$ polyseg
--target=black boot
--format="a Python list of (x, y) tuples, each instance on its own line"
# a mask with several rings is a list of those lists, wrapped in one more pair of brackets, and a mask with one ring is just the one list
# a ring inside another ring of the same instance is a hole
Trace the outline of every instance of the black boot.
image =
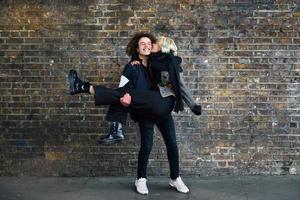
[(109, 133), (105, 136), (101, 138), (98, 142), (100, 144), (112, 144), (123, 141), (124, 139), (124, 133), (122, 128), (122, 124), (118, 122), (112, 122), (111, 128)]
[(72, 95), (80, 93), (89, 93), (90, 83), (88, 82), (84, 82), (79, 79), (75, 70), (70, 70), (68, 75), (68, 79), (70, 87), (70, 94)]

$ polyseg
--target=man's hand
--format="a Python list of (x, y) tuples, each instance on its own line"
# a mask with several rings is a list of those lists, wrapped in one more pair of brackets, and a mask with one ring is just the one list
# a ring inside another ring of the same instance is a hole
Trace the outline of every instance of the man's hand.
[(137, 60), (135, 60), (131, 62), (131, 65), (140, 65), (141, 63)]
[(123, 97), (120, 98), (120, 102), (124, 107), (128, 107), (131, 103), (131, 98), (130, 94), (126, 93)]

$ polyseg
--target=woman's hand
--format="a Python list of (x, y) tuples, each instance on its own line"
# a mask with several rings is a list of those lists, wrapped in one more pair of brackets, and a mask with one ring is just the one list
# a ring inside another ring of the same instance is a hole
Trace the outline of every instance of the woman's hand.
[(128, 107), (131, 103), (131, 98), (130, 94), (126, 93), (123, 97), (120, 98), (120, 102), (124, 107)]
[(192, 109), (191, 109), (194, 114), (197, 115), (201, 115), (202, 111), (202, 109), (201, 105), (195, 105), (195, 107), (194, 105)]

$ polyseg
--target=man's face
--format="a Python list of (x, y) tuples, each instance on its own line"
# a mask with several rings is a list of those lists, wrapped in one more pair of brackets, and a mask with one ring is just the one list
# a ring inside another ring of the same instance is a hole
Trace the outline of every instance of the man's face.
[(150, 55), (152, 47), (152, 43), (150, 39), (147, 37), (144, 37), (140, 38), (140, 39), (138, 43), (138, 48), (137, 50), (140, 55), (146, 56)]

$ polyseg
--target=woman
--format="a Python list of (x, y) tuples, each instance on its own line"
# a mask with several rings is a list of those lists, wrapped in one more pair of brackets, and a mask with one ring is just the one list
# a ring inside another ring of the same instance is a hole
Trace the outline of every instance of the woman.
[(165, 37), (160, 37), (158, 41), (152, 45), (152, 53), (149, 59), (150, 65), (150, 69), (154, 83), (155, 89), (160, 91), (161, 97), (174, 96), (176, 102), (174, 108), (174, 112), (182, 111), (184, 107), (183, 106), (183, 101), (185, 102), (194, 114), (199, 115), (201, 114), (201, 106), (196, 103), (182, 79), (180, 73), (183, 71), (180, 65), (182, 60), (181, 58), (177, 56), (177, 48), (175, 42), (171, 38)]

